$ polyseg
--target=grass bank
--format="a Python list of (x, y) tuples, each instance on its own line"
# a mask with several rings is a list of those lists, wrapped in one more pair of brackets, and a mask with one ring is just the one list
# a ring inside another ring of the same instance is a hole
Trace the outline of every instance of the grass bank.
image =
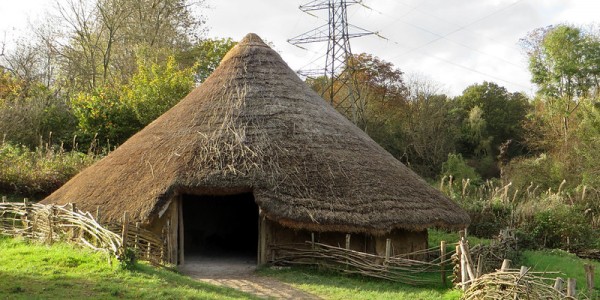
[[(592, 299), (600, 299), (600, 276), (597, 275), (600, 268), (600, 262), (579, 258), (574, 254), (561, 250), (542, 250), (534, 251), (528, 250), (522, 252), (518, 263), (525, 266), (532, 267), (534, 271), (542, 272), (547, 271), (561, 271), (560, 277), (567, 278), (575, 278), (577, 283), (577, 289), (581, 296), (585, 295)], [(596, 274), (594, 282), (595, 290), (590, 294), (586, 292), (586, 280), (584, 264), (591, 264), (595, 266)], [(559, 276), (552, 275), (551, 277), (554, 278)]]
[(258, 299), (251, 295), (231, 289), (202, 283), (170, 271), (155, 268), (145, 264), (136, 264), (132, 270), (121, 269), (116, 260), (110, 266), (105, 255), (63, 244), (56, 244), (51, 246), (27, 243), (18, 239), (0, 237), (0, 295), (0, 299), (190, 299)]

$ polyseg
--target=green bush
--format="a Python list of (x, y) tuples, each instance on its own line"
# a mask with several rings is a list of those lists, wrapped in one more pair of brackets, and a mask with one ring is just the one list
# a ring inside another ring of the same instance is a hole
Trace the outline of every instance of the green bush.
[(571, 250), (578, 250), (598, 247), (598, 232), (590, 226), (591, 220), (583, 214), (583, 211), (579, 206), (563, 204), (551, 206), (545, 209), (541, 208), (530, 218), (522, 222), (521, 228), (529, 237), (525, 240), (532, 249), (543, 248)]
[(193, 68), (181, 70), (177, 68), (175, 60), (171, 57), (164, 64), (148, 63), (142, 60), (138, 61), (138, 72), (134, 75), (129, 84), (110, 86), (105, 86), (98, 88), (92, 92), (81, 92), (71, 99), (71, 108), (78, 121), (79, 133), (83, 138), (87, 143), (96, 138), (102, 141), (108, 141), (113, 144), (120, 144), (180, 101), (194, 87), (194, 80), (192, 72)]
[(474, 168), (473, 168), (466, 163), (461, 154), (456, 154), (450, 153), (447, 160), (442, 164), (442, 176), (453, 176), (454, 180), (458, 182), (463, 179), (469, 179), (471, 183), (476, 184), (481, 183), (481, 178)]
[(465, 207), (471, 219), (471, 223), (469, 227), (469, 234), (482, 238), (492, 238), (498, 234), (500, 230), (509, 227), (511, 224), (512, 208), (508, 205), (506, 205), (497, 201), (494, 201), (488, 205), (484, 205), (480, 202), (473, 206)]
[(521, 158), (512, 160), (505, 170), (505, 175), (513, 184), (514, 188), (524, 191), (533, 183), (534, 188), (536, 185), (540, 191), (551, 189), (557, 191), (563, 180), (566, 180), (567, 184), (572, 185), (581, 181), (577, 178), (578, 174), (570, 174), (563, 162), (557, 160), (552, 157), (545, 154), (542, 154), (537, 157), (527, 158)]

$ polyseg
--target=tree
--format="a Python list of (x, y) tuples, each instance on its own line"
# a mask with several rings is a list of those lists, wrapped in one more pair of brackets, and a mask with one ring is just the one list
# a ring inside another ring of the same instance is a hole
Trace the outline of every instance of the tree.
[[(529, 106), (528, 99), (521, 93), (510, 93), (505, 88), (490, 82), (484, 82), (480, 84), (475, 84), (468, 87), (455, 100), (458, 107), (458, 113), (463, 123), (463, 132), (461, 152), (467, 157), (486, 155), (497, 155), (499, 145), (511, 139), (517, 144), (523, 141), (523, 122), (528, 112)], [(513, 152), (512, 157), (519, 153)], [(477, 149), (474, 153), (472, 149)]]
[(539, 87), (538, 96), (546, 103), (547, 113), (557, 116), (556, 120), (561, 131), (561, 136), (565, 144), (569, 142), (571, 122), (582, 101), (591, 98), (598, 97), (600, 73), (600, 42), (598, 36), (577, 27), (566, 25), (559, 25), (536, 29), (530, 33), (520, 41), (527, 54), (529, 61), (529, 68), (532, 75), (532, 82)]
[(125, 83), (136, 73), (138, 56), (147, 52), (149, 48), (154, 53), (161, 53), (163, 59), (188, 49), (199, 40), (198, 36), (202, 33), (200, 26), (205, 22), (195, 9), (203, 1), (177, 0), (66, 0), (57, 3), (56, 9), (51, 15), (46, 27), (55, 29), (46, 31), (45, 27), (36, 28), (37, 35), (47, 47), (57, 54), (59, 71), (57, 76), (63, 86), (68, 86), (68, 92), (83, 91), (92, 91), (99, 86)]
[(174, 58), (170, 57), (166, 62), (159, 63), (139, 61), (138, 71), (133, 77), (130, 83), (125, 85), (107, 86), (100, 87), (92, 92), (80, 92), (71, 101), (71, 108), (78, 121), (78, 128), (80, 133), (88, 142), (95, 137), (102, 141), (108, 140), (113, 144), (120, 144), (169, 109), (190, 92), (194, 85), (193, 68), (179, 70)]
[(402, 152), (406, 163), (410, 165), (413, 170), (425, 177), (434, 178), (441, 172), (442, 164), (447, 158), (449, 153), (455, 152), (455, 140), (457, 136), (458, 128), (454, 117), (451, 112), (453, 102), (442, 92), (439, 84), (421, 75), (410, 74), (407, 81), (408, 102), (402, 108), (396, 120), (399, 126), (396, 133), (401, 132), (402, 141), (397, 141), (403, 144)]
[(457, 149), (466, 159), (470, 159), (472, 164), (483, 177), (494, 177), (499, 175), (499, 170), (497, 163), (500, 146), (505, 143), (510, 146), (503, 159), (507, 160), (523, 153), (524, 130), (523, 126), (529, 107), (528, 99), (522, 93), (509, 93), (505, 88), (490, 82), (484, 82), (480, 84), (475, 84), (466, 88), (461, 95), (455, 98), (456, 105), (454, 113), (461, 124), (461, 133), (457, 140)]
[(229, 50), (237, 44), (230, 38), (216, 38), (214, 39), (205, 39), (198, 42), (189, 49), (178, 54), (177, 60), (187, 67), (188, 66), (196, 65), (196, 81), (200, 83), (204, 81), (218, 66), (222, 59)]

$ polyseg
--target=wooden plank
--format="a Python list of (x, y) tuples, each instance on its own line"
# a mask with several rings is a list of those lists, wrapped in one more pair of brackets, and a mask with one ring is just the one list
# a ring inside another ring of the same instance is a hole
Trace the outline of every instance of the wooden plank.
[(177, 199), (171, 199), (170, 202), (172, 203), (171, 208), (167, 211), (168, 215), (166, 216), (168, 220), (167, 227), (168, 225), (167, 236), (168, 240), (167, 255), (169, 264), (177, 265), (178, 255), (178, 206)]
[(183, 197), (180, 196), (178, 200), (178, 225), (179, 233), (178, 231), (179, 241), (179, 248), (179, 264), (183, 265), (185, 263), (184, 242), (184, 229), (183, 208)]
[[(266, 218), (263, 213), (261, 209), (259, 209), (259, 220), (258, 225), (259, 229), (258, 252), (258, 257), (257, 262), (259, 266), (267, 263), (267, 239), (268, 227)], [(271, 258), (274, 259), (274, 257)]]

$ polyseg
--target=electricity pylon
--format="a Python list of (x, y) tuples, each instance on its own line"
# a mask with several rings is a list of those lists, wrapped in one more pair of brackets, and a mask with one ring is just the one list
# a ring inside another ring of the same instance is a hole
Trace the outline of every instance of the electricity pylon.
[(359, 99), (356, 90), (352, 88), (355, 83), (354, 69), (351, 61), (352, 53), (349, 39), (374, 34), (376, 33), (349, 24), (347, 18), (347, 6), (354, 4), (360, 4), (361, 0), (315, 0), (298, 7), (304, 12), (310, 14), (314, 11), (328, 10), (328, 23), (288, 40), (288, 42), (299, 47), (303, 44), (322, 42), (328, 41), (327, 51), (324, 69), (299, 71), (300, 74), (308, 77), (323, 76), (328, 80), (327, 86), (323, 91), (323, 97), (328, 97), (331, 104), (351, 117), (356, 122), (356, 111)]

